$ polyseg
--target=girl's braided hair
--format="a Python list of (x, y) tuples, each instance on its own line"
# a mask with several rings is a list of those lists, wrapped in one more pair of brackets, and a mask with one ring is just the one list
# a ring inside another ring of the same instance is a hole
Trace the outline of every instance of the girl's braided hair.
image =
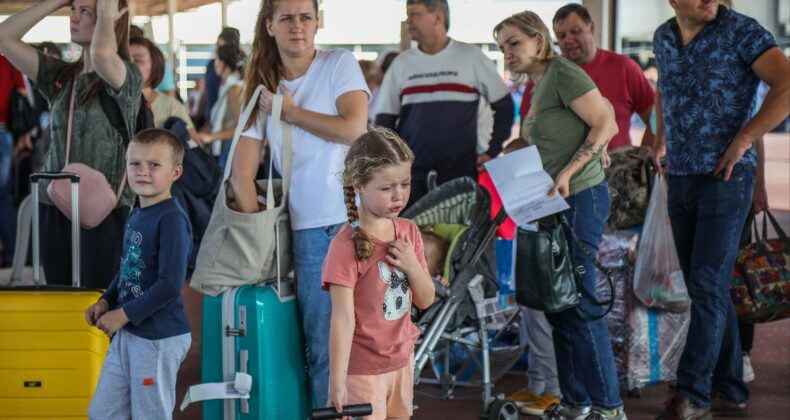
[(377, 170), (389, 165), (396, 165), (402, 163), (413, 163), (414, 155), (407, 145), (394, 131), (381, 127), (370, 127), (367, 132), (363, 134), (354, 142), (349, 150), (345, 160), (345, 168), (343, 174), (343, 182), (344, 196), (348, 219), (354, 231), (352, 235), (355, 245), (358, 260), (366, 260), (371, 256), (373, 249), (372, 237), (358, 225), (359, 213), (355, 198), (355, 186), (360, 187), (370, 182)]

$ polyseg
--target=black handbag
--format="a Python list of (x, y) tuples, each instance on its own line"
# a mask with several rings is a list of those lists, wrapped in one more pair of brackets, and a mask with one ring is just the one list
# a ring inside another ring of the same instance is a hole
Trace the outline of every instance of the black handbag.
[[(564, 215), (553, 215), (539, 220), (537, 232), (518, 229), (516, 249), (516, 300), (519, 304), (548, 313), (554, 313), (574, 308), (583, 319), (592, 320), (604, 317), (612, 308), (614, 301), (614, 285), (611, 273), (603, 267), (594, 255), (578, 240)], [(606, 277), (611, 291), (609, 299), (602, 301), (592, 300), (595, 305), (607, 307), (604, 313), (599, 315), (588, 314), (579, 307), (581, 299), (581, 283), (585, 274), (584, 265), (575, 264), (570, 254), (565, 230), (570, 233), (576, 243), (585, 254)]]

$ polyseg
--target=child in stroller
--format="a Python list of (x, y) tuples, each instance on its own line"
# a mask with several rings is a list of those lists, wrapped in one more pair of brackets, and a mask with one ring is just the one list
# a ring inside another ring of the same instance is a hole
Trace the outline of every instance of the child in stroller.
[(439, 295), (444, 295), (444, 290), (449, 285), (449, 281), (444, 275), (447, 258), (448, 249), (450, 244), (448, 240), (436, 233), (434, 226), (422, 227), (420, 232), (423, 242), (424, 255), (430, 275), (434, 282), (435, 287), (440, 289)]

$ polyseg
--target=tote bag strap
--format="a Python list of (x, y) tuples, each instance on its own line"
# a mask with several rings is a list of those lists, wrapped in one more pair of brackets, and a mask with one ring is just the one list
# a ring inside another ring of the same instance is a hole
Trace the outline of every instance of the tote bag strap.
[[(75, 78), (72, 85), (72, 89), (70, 97), (68, 120), (67, 124), (66, 155), (64, 166), (69, 164), (70, 153), (73, 128), (73, 120), (75, 107), (77, 84), (78, 78)], [(124, 169), (121, 182), (117, 191), (116, 192), (116, 204), (119, 202), (127, 180), (125, 167)]]
[[(277, 94), (273, 98), (271, 120), (273, 136), (281, 130), (283, 133), (283, 171), (282, 175), (283, 185), (283, 203), (287, 196), (291, 175), (292, 149), (291, 126), (281, 121), (282, 103), (282, 95)], [(223, 182), (229, 178), (231, 173), (233, 159), (238, 142), (245, 127), (256, 105), (261, 92), (265, 88), (260, 84), (255, 90), (240, 116), (234, 135), (228, 157), (223, 177)], [(267, 183), (267, 202), (266, 204), (268, 209), (274, 208), (274, 200), (272, 184), (272, 175), (273, 153), (270, 153), (270, 168)], [(261, 128), (261, 133), (266, 137), (266, 115), (260, 112), (258, 122)]]

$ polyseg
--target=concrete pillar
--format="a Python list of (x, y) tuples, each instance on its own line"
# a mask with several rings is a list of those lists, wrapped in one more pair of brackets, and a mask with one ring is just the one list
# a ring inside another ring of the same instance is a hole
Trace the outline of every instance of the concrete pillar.
[(411, 38), (409, 33), (408, 33), (406, 21), (402, 21), (401, 24), (400, 36), (400, 40), (399, 44), (400, 52), (411, 48)]
[(174, 16), (177, 11), (177, 0), (167, 0), (168, 28), (168, 44), (167, 59), (170, 64), (174, 70), (176, 69), (175, 50)]
[(617, 0), (583, 0), (582, 3), (589, 11), (592, 18), (595, 23), (596, 33), (596, 40), (599, 47), (610, 50), (615, 50), (614, 40), (615, 4)]
[(220, 1), (221, 5), (221, 16), (222, 28), (224, 28), (228, 26), (228, 14), (227, 10), (229, 2), (229, 0), (222, 0)]

